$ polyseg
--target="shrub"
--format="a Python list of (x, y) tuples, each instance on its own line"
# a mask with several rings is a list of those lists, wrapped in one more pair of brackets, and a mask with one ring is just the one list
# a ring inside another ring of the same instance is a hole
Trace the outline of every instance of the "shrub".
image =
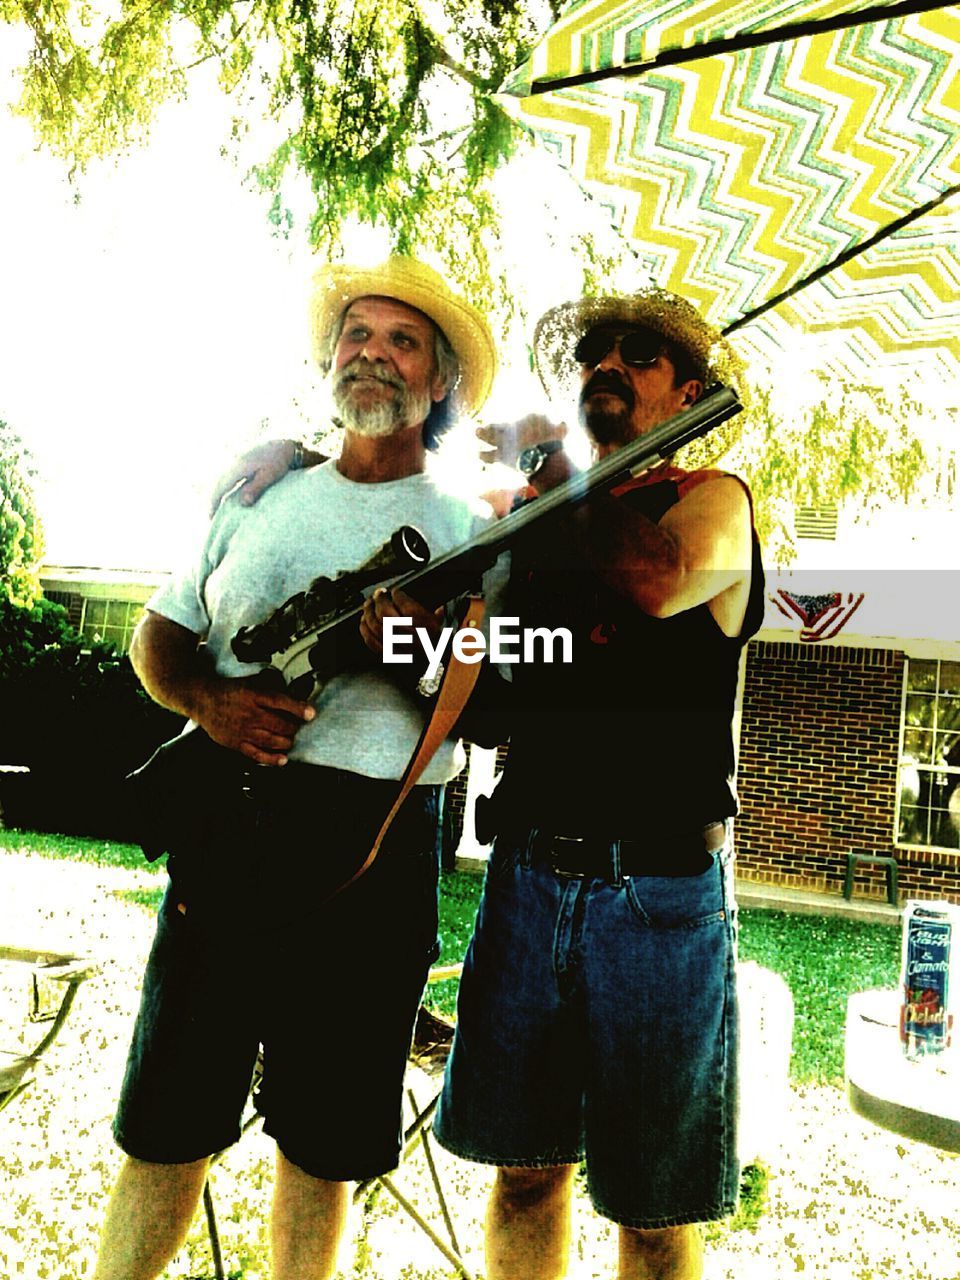
[(111, 644), (84, 639), (70, 624), (63, 608), (44, 600), (25, 608), (0, 598), (0, 762), (29, 766), (30, 778), (6, 778), (3, 805), (7, 825), (28, 825), (38, 829), (124, 838), (129, 832), (120, 785), (124, 775), (144, 761), (158, 744), (178, 731), (183, 719), (156, 706), (142, 690), (127, 658)]
[(32, 487), (34, 472), (28, 452), (20, 438), (4, 420), (0, 419), (0, 598), (27, 606), (40, 596), (39, 569), (43, 551), (43, 534)]

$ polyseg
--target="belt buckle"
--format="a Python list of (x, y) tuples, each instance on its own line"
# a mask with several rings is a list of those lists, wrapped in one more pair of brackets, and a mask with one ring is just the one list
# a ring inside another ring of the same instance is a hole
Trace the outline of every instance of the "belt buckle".
[(557, 877), (572, 879), (584, 879), (587, 871), (571, 871), (558, 867), (554, 860), (558, 852), (558, 845), (576, 845), (583, 846), (585, 842), (585, 837), (553, 836), (550, 841), (550, 848), (552, 856), (552, 870)]

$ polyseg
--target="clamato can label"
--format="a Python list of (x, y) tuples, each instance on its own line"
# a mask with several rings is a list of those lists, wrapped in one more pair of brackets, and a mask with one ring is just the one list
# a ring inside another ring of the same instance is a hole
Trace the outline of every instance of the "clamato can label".
[(951, 1002), (956, 993), (951, 991), (952, 953), (960, 923), (960, 912), (950, 903), (908, 902), (903, 919), (902, 976), (902, 1000), (900, 1022), (900, 1037), (906, 1058), (914, 1060), (943, 1053), (951, 1044), (952, 1021)]

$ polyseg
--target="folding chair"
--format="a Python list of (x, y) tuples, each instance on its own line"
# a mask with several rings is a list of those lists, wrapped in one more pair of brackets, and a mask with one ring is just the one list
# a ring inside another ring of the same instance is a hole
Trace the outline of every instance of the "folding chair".
[[(429, 1135), (433, 1116), (441, 1092), (443, 1070), (452, 1045), (453, 1025), (421, 1005), (417, 1016), (408, 1063), (426, 1075), (431, 1084), (429, 1099), (421, 1106), (411, 1086), (405, 1090), (410, 1117), (405, 1127), (400, 1156), (400, 1168), (421, 1147), (448, 1239), (444, 1241), (409, 1198), (398, 1189), (391, 1175), (383, 1175), (358, 1183), (353, 1194), (353, 1204), (359, 1203), (376, 1187), (383, 1187), (465, 1280), (476, 1280), (462, 1258), (453, 1222), (435, 1163)], [(216, 1280), (226, 1279), (209, 1176), (203, 1190), (203, 1203)], [(252, 1104), (262, 1073), (262, 1062), (258, 1060), (251, 1085), (249, 1105), (241, 1126), (241, 1136), (257, 1124), (260, 1118)], [(433, 968), (428, 977), (429, 984), (458, 977), (463, 966), (455, 964)], [(211, 1169), (225, 1153), (220, 1152), (211, 1159)]]
[(34, 1082), (37, 1063), (58, 1036), (68, 1016), (80, 984), (96, 972), (97, 966), (92, 960), (65, 953), (0, 945), (0, 965), (9, 964), (29, 966), (27, 976), (27, 1023), (51, 1022), (50, 1027), (27, 1053), (20, 1050), (0, 1051), (0, 1112), (8, 1106)]

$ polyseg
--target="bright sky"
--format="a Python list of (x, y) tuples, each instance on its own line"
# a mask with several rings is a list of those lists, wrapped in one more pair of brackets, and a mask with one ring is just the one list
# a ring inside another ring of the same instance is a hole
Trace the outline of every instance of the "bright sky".
[(219, 114), (184, 106), (165, 111), (150, 148), (100, 170), (82, 185), (83, 200), (76, 206), (59, 161), (36, 151), (28, 125), (4, 113), (0, 117), (0, 165), (6, 195), (0, 207), (0, 353), (0, 413), (28, 443), (43, 481), (40, 495), (50, 562), (136, 567), (168, 565), (191, 493), (206, 486), (238, 442), (252, 435), (263, 417), (280, 414), (305, 376), (303, 265), (290, 262), (288, 248), (268, 234), (262, 201), (243, 191), (238, 172), (217, 153), (225, 133)]
[[(29, 125), (0, 109), (0, 164), (6, 196), (0, 205), (0, 414), (26, 440), (41, 476), (39, 492), (51, 563), (135, 568), (168, 567), (178, 564), (194, 542), (202, 499), (220, 468), (270, 419), (272, 434), (302, 434), (303, 423), (292, 406), (295, 398), (321, 412), (307, 364), (306, 287), (312, 268), (308, 255), (271, 236), (264, 200), (243, 189), (241, 171), (218, 153), (227, 135), (228, 108), (220, 93), (198, 91), (189, 102), (164, 109), (148, 147), (101, 166), (83, 180), (78, 205), (59, 161), (37, 150)], [(555, 290), (544, 306), (579, 291), (575, 263), (537, 270), (535, 250), (544, 236), (532, 236), (530, 215), (510, 226), (526, 271)], [(533, 381), (528, 376), (519, 394), (502, 384), (490, 407), (495, 417), (535, 407)], [(15, 85), (10, 73), (22, 58), (5, 27), (0, 70), (12, 101)], [(543, 174), (529, 173), (528, 182), (542, 187)]]

